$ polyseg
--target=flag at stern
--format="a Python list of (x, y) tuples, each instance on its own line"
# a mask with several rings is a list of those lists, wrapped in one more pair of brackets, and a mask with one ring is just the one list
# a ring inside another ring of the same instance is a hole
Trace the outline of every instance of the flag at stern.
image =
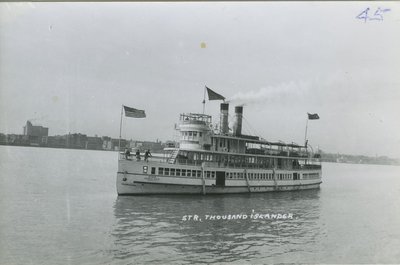
[(308, 119), (311, 120), (315, 120), (320, 118), (318, 114), (316, 113), (313, 114), (307, 113), (308, 115)]
[(146, 116), (145, 111), (143, 110), (136, 109), (131, 107), (123, 106), (125, 112), (125, 116), (127, 117), (138, 118), (145, 118)]

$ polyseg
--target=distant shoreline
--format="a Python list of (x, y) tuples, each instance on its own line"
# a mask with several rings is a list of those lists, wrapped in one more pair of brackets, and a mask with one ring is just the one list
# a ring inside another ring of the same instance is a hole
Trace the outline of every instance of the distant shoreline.
[[(352, 160), (344, 161), (336, 161), (331, 158), (334, 155), (326, 153), (321, 155), (321, 162), (337, 163), (344, 164), (353, 164), (376, 165), (381, 165), (400, 166), (400, 161), (390, 158), (386, 158), (390, 160), (378, 163), (380, 162), (357, 162)], [(63, 147), (43, 146), (37, 145), (39, 146), (31, 145), (16, 145), (0, 143), (0, 146), (24, 147), (37, 148), (63, 149), (75, 150), (90, 151), (97, 151), (114, 152), (118, 152), (118, 150), (97, 149), (83, 148)], [(365, 158), (374, 159), (373, 158), (365, 156), (359, 155), (338, 155), (341, 156), (347, 156), (357, 158), (361, 158), (359, 157)], [(153, 153), (161, 152), (164, 150), (149, 150)]]
[(43, 146), (37, 145), (39, 146), (31, 145), (16, 145), (0, 143), (0, 146), (5, 146), (22, 147), (39, 148), (59, 149), (79, 150), (86, 151), (99, 151), (114, 152), (118, 152), (118, 150), (97, 149), (76, 148), (70, 147), (61, 147), (47, 146)]
[[(118, 150), (99, 149), (82, 148), (66, 147), (61, 147), (47, 146), (43, 146), (37, 145), (39, 146), (31, 145), (16, 145), (0, 143), (0, 146), (6, 146), (21, 147), (40, 148), (59, 149), (79, 150), (86, 151), (97, 151), (114, 152), (118, 153)], [(149, 150), (152, 152), (159, 152), (164, 150)]]

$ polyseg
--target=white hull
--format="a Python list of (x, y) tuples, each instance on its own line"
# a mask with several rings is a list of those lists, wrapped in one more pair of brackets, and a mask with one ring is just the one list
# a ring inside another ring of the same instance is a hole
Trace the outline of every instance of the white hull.
[[(164, 157), (152, 157), (150, 162), (141, 160), (140, 148), (135, 151), (135, 156), (130, 156), (130, 151), (126, 150), (120, 157), (118, 164), (117, 184), (117, 191), (119, 195), (163, 194), (204, 194), (247, 193), (314, 189), (319, 188), (321, 181), (321, 165), (314, 162), (319, 162), (320, 156), (309, 152), (306, 141), (304, 146), (293, 143), (271, 142), (256, 136), (242, 134), (242, 128), (243, 106), (235, 106), (235, 119), (231, 134), (229, 130), (228, 121), (229, 104), (224, 102), (221, 106), (220, 131), (216, 130), (210, 115), (194, 113), (184, 113), (180, 115), (178, 130), (180, 136), (179, 147), (165, 148)], [(318, 114), (308, 114), (308, 119), (318, 119)], [(213, 91), (215, 98), (222, 99), (224, 98)], [(145, 151), (145, 160), (149, 159), (149, 152)], [(212, 92), (208, 87), (208, 93)], [(153, 160), (162, 158), (157, 161)]]
[[(249, 174), (259, 172), (269, 173), (273, 175), (273, 179), (232, 179), (226, 178), (222, 186), (216, 179), (193, 176), (189, 177), (185, 176), (168, 176), (152, 173), (151, 169), (161, 167), (177, 167), (177, 165), (153, 162), (141, 162), (120, 160), (117, 176), (117, 189), (118, 195), (133, 195), (156, 194), (216, 194), (239, 193), (257, 193), (262, 192), (285, 191), (312, 189), (318, 189), (321, 183), (321, 170), (299, 170), (297, 171), (249, 169), (215, 168), (207, 168), (207, 170), (216, 171), (232, 172), (241, 170)], [(278, 180), (279, 174), (285, 174), (289, 175), (293, 173), (299, 174), (300, 178), (295, 180), (290, 179)], [(202, 167), (179, 165), (179, 169), (201, 170)], [(302, 179), (302, 176), (311, 173), (318, 173), (318, 178), (310, 179)], [(147, 170), (143, 169), (147, 166)]]

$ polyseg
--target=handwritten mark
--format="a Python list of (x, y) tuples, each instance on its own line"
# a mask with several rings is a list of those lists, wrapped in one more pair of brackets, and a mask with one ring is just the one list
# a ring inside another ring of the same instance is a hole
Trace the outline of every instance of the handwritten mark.
[(374, 20), (379, 21), (383, 21), (383, 14), (392, 10), (388, 9), (390, 8), (381, 9), (379, 6), (376, 10), (373, 14), (374, 15), (369, 15), (372, 13), (368, 13), (372, 10), (369, 7), (364, 10), (357, 16), (356, 15), (356, 19), (364, 20), (364, 23), (368, 21)]

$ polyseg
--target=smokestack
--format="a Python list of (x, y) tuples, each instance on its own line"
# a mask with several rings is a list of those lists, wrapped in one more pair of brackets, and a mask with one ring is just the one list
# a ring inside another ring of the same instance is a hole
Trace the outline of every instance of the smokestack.
[(235, 109), (235, 121), (233, 127), (233, 132), (235, 136), (239, 136), (241, 135), (242, 125), (243, 107), (244, 106), (236, 106)]
[(229, 104), (227, 103), (221, 103), (220, 108), (220, 130), (221, 134), (228, 134), (228, 120)]

